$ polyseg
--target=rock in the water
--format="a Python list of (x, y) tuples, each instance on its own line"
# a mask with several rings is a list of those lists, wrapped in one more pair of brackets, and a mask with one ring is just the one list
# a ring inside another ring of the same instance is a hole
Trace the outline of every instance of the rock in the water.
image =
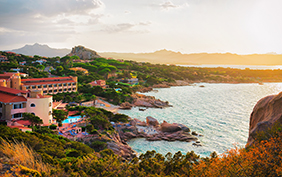
[(282, 104), (282, 92), (281, 92), (277, 95), (273, 95), (265, 97), (258, 101), (253, 110), (250, 117), (249, 136), (247, 144), (250, 145), (254, 142), (254, 137), (258, 132), (263, 131), (264, 131), (270, 128), (276, 123), (282, 123), (282, 108), (281, 110)]
[(150, 116), (146, 117), (147, 126), (148, 125), (155, 126), (153, 127), (159, 126), (159, 124), (158, 120)]
[(182, 130), (181, 127), (176, 124), (171, 124), (164, 121), (161, 125), (161, 131), (164, 132), (174, 132)]
[(120, 105), (120, 109), (130, 109), (134, 106), (128, 102), (125, 102)]
[(190, 132), (190, 129), (185, 125), (183, 124), (173, 123), (176, 124), (180, 127), (181, 127), (181, 129), (185, 132)]
[(199, 136), (203, 136), (203, 135), (194, 131), (192, 131), (192, 135)]
[(81, 59), (85, 60), (99, 58), (102, 56), (99, 56), (97, 52), (93, 50), (85, 48), (84, 46), (74, 46), (76, 47), (72, 48), (72, 50), (70, 54), (68, 55), (71, 56), (75, 55), (77, 56)]
[(197, 146), (202, 146), (202, 144), (200, 143), (194, 143), (191, 145), (195, 146), (199, 147)]

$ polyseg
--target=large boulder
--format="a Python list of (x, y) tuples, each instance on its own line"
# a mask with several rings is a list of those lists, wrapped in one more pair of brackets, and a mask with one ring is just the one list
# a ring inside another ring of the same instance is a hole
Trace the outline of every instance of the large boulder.
[(190, 130), (186, 125), (178, 123), (172, 123), (177, 125), (185, 132), (190, 132)]
[(161, 127), (161, 131), (164, 132), (174, 132), (182, 130), (182, 128), (177, 124), (172, 124), (168, 123), (165, 121), (160, 125)]
[(146, 116), (146, 121), (147, 125), (156, 127), (160, 125), (159, 124), (158, 120), (150, 116), (148, 116), (147, 118)]
[(248, 143), (246, 144), (251, 145), (254, 141), (254, 137), (258, 132), (263, 131), (264, 131), (270, 128), (276, 123), (282, 123), (282, 108), (281, 110), (282, 104), (282, 92), (281, 92), (277, 95), (273, 95), (265, 97), (258, 101), (253, 110), (250, 117), (249, 134)]

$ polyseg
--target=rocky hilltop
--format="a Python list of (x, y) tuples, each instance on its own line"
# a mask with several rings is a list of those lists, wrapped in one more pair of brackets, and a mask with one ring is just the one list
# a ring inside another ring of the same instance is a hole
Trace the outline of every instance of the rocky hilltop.
[(76, 46), (74, 47), (73, 47), (70, 54), (67, 55), (71, 56), (75, 55), (77, 56), (81, 59), (86, 60), (94, 58), (99, 58), (102, 56), (98, 55), (98, 53), (96, 51), (86, 48), (83, 46)]
[(256, 104), (250, 117), (249, 136), (248, 141), (248, 145), (251, 145), (254, 141), (254, 137), (257, 132), (264, 131), (270, 128), (276, 123), (282, 123), (282, 108), (281, 110), (282, 102), (282, 92), (281, 92), (277, 95), (273, 95), (265, 97), (258, 101), (258, 103)]

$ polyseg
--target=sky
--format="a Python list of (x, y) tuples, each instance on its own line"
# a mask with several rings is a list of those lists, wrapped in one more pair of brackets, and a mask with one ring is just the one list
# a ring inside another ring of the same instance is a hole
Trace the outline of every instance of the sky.
[(0, 50), (9, 50), (22, 47), (27, 44), (33, 44), (35, 43), (46, 44), (53, 48), (71, 48), (78, 45), (82, 45), (98, 52), (152, 52), (158, 50), (165, 49), (185, 53), (199, 53), (203, 52), (212, 53), (225, 53), (227, 52), (241, 54), (264, 53), (274, 52), (278, 54), (282, 54), (282, 1), (280, 0), (0, 0)]

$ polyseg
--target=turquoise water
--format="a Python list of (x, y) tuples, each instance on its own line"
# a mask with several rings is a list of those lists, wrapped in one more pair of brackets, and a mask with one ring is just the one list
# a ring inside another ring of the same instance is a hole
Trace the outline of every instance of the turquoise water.
[(63, 123), (72, 123), (77, 122), (80, 118), (81, 120), (81, 116), (67, 116), (69, 117), (62, 122)]
[[(194, 86), (175, 87), (156, 89), (159, 92), (151, 92), (144, 94), (154, 96), (157, 98), (168, 101), (174, 106), (170, 108), (160, 109), (148, 109), (145, 111), (139, 111), (137, 107), (130, 110), (121, 110), (118, 112), (126, 114), (133, 118), (137, 118), (145, 121), (147, 116), (151, 116), (155, 118), (161, 123), (165, 120), (170, 123), (176, 122), (185, 124), (193, 131), (197, 131), (205, 136), (199, 138), (203, 145), (202, 147), (194, 147), (191, 142), (172, 142), (160, 141), (150, 142), (143, 139), (134, 139), (128, 142), (133, 149), (139, 153), (143, 153), (149, 150), (155, 150), (160, 153), (165, 155), (168, 151), (173, 153), (180, 151), (185, 154), (189, 151), (194, 151), (202, 156), (208, 156), (212, 152), (223, 153), (228, 149), (233, 148), (235, 144), (240, 147), (244, 147), (247, 141), (248, 136), (249, 120), (252, 110), (258, 100), (268, 95), (277, 94), (282, 90), (282, 83), (265, 83), (264, 85), (254, 84), (215, 84), (201, 83)], [(203, 84), (206, 87), (198, 87)]]

